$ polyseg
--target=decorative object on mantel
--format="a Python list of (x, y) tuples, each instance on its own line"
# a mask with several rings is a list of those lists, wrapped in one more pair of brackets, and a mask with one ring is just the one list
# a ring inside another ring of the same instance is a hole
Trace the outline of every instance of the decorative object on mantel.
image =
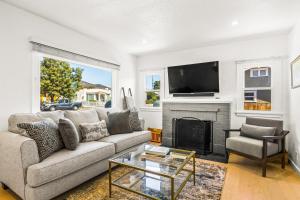
[(149, 132), (150, 130), (152, 135), (151, 142), (160, 143), (161, 143), (162, 133), (162, 129), (154, 128), (148, 128)]
[[(207, 199), (214, 200), (220, 200), (224, 183), (226, 171), (226, 168), (218, 165), (203, 162), (199, 159), (196, 159), (196, 186), (193, 185), (193, 179), (191, 178), (180, 194), (177, 200)], [(62, 195), (54, 199), (55, 200), (65, 199), (68, 200), (80, 200), (91, 199), (114, 200), (120, 199), (135, 200), (147, 200), (139, 195), (115, 187), (113, 193), (112, 198), (109, 198), (108, 189), (108, 173), (106, 173), (97, 177)], [(130, 171), (130, 169), (123, 167), (119, 167), (114, 170), (113, 178), (117, 177)], [(187, 167), (192, 167), (192, 165), (188, 165)]]
[(300, 87), (300, 54), (291, 64), (291, 85), (293, 89), (296, 88)]

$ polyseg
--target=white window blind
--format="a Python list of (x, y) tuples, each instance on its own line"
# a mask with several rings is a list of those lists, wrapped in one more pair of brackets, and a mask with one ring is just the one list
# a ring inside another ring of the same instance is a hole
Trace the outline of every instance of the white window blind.
[(42, 44), (38, 42), (32, 41), (30, 41), (32, 45), (33, 51), (34, 51), (46, 54), (63, 58), (70, 60), (76, 61), (82, 63), (88, 64), (93, 66), (97, 66), (107, 68), (118, 70), (120, 70), (120, 65), (113, 63), (97, 59), (98, 58), (95, 58), (80, 54), (76, 53), (70, 51), (57, 48), (46, 44)]

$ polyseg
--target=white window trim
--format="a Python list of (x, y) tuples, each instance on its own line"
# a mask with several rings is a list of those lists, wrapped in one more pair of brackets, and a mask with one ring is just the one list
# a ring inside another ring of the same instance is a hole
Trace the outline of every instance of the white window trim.
[[(138, 82), (139, 82), (138, 87), (138, 96), (138, 100), (137, 100), (139, 108), (144, 111), (148, 111), (159, 112), (161, 111), (162, 104), (162, 100), (163, 100), (165, 96), (164, 95), (165, 88), (164, 84), (165, 76), (164, 71), (165, 70), (156, 68), (157, 69), (151, 70), (141, 70), (139, 71)], [(145, 77), (148, 75), (159, 75), (160, 77), (160, 107), (151, 107), (146, 104), (145, 103), (146, 96), (145, 96), (147, 91), (151, 91), (150, 90), (146, 90), (146, 81)]]
[(106, 68), (99, 66), (93, 66), (85, 63), (81, 63), (76, 61), (71, 60), (55, 56), (33, 51), (32, 55), (33, 65), (32, 74), (33, 72), (32, 87), (32, 107), (31, 109), (33, 113), (40, 112), (40, 64), (42, 60), (43, 57), (51, 58), (74, 63), (83, 65), (100, 69), (107, 70), (112, 72), (112, 94), (111, 92), (112, 98), (112, 108), (115, 108), (117, 105), (117, 100), (118, 82), (119, 70), (112, 69), (110, 68)]

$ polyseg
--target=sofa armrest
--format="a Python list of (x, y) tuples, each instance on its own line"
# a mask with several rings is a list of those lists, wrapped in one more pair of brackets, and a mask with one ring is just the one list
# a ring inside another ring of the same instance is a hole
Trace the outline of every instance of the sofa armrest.
[(142, 130), (145, 130), (145, 120), (143, 118), (139, 118), (139, 122), (140, 120)]
[(6, 131), (7, 132), (0, 132), (0, 181), (6, 185), (21, 197), (24, 199), (24, 190), (26, 183), (26, 173), (28, 167), (39, 162), (39, 158), (37, 146), (34, 140), (23, 136)]

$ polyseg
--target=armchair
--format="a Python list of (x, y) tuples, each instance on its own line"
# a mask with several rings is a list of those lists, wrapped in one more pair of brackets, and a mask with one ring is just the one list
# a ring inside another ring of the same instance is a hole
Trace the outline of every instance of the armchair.
[(266, 173), (267, 161), (277, 158), (281, 158), (281, 166), (283, 170), (285, 167), (285, 138), (289, 131), (283, 130), (283, 121), (277, 120), (263, 119), (246, 117), (246, 125), (252, 125), (264, 127), (276, 127), (275, 134), (271, 136), (264, 135), (260, 135), (260, 138), (255, 138), (249, 137), (245, 135), (241, 135), (234, 137), (230, 137), (230, 132), (241, 132), (241, 129), (230, 129), (224, 130), (225, 134), (225, 140), (226, 156), (228, 160), (229, 154), (232, 153), (240, 155), (246, 157), (250, 159), (259, 160), (262, 165), (262, 176), (265, 177)]

